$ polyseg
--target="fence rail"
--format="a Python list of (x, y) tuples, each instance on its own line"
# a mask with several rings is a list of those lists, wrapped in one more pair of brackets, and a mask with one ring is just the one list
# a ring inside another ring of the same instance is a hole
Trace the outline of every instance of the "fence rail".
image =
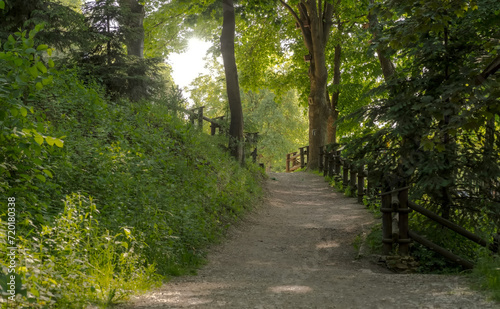
[[(331, 177), (342, 183), (344, 188), (349, 188), (352, 193), (356, 192), (358, 202), (362, 203), (365, 196), (380, 198), (381, 202), (383, 254), (388, 256), (393, 251), (394, 245), (398, 245), (398, 254), (404, 256), (409, 255), (409, 246), (411, 242), (415, 241), (427, 247), (448, 259), (461, 265), (466, 268), (473, 268), (474, 264), (433, 243), (409, 229), (409, 212), (415, 211), (421, 214), (456, 233), (457, 233), (478, 244), (489, 249), (493, 252), (498, 252), (499, 248), (497, 241), (491, 243), (481, 237), (450, 221), (415, 203), (408, 200), (409, 186), (392, 188), (385, 179), (383, 184), (374, 182), (370, 177), (370, 173), (364, 165), (356, 164), (341, 156), (341, 149), (328, 151), (325, 146), (321, 146), (319, 154), (319, 170), (323, 171), (323, 175)], [(289, 169), (289, 162), (295, 162), (300, 155), (295, 152), (287, 155), (287, 172), (298, 168), (296, 162)]]
[[(204, 106), (201, 107), (197, 107), (190, 110), (182, 108), (179, 108), (179, 110), (185, 113), (189, 116), (189, 120), (194, 126), (197, 121), (198, 129), (203, 130), (204, 121), (210, 123), (210, 133), (212, 136), (216, 135), (218, 128), (219, 134), (225, 134), (222, 123), (225, 117), (225, 116), (216, 117), (212, 119), (204, 116)], [(257, 163), (258, 154), (256, 145), (259, 137), (259, 132), (254, 132), (252, 133), (244, 133), (245, 142), (247, 146), (251, 146), (254, 148), (250, 153), (253, 163)], [(263, 168), (264, 164), (260, 163), (259, 165)]]
[(289, 153), (287, 154), (286, 167), (286, 172), (292, 172), (298, 169), (306, 167), (307, 165), (308, 160), (309, 156), (309, 146), (299, 147), (299, 152), (295, 152)]

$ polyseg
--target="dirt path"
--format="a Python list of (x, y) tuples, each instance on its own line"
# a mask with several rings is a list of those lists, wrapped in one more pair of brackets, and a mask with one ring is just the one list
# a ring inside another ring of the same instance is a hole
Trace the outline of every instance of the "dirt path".
[(499, 308), (499, 304), (489, 303), (481, 296), (467, 288), (463, 278), (452, 276), (422, 275), (396, 275), (366, 259), (356, 259), (357, 253), (351, 244), (357, 235), (366, 230), (375, 221), (370, 213), (353, 198), (347, 198), (328, 187), (323, 178), (312, 174), (300, 172), (291, 174), (271, 174), (267, 186), (269, 193), (263, 206), (248, 216), (241, 224), (230, 231), (230, 236), (224, 244), (214, 248), (209, 256), (209, 263), (199, 271), (197, 276), (175, 278), (160, 288), (146, 295), (134, 299), (123, 308), (310, 308), (465, 308)]

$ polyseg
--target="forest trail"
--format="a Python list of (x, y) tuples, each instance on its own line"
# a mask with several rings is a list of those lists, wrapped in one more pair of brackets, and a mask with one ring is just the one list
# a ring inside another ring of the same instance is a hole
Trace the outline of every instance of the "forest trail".
[(253, 308), (257, 309), (278, 308), (405, 308), (464, 308), (499, 308), (498, 304), (487, 302), (485, 297), (469, 289), (463, 277), (438, 275), (405, 275), (395, 274), (365, 258), (357, 259), (358, 254), (352, 244), (357, 235), (368, 230), (376, 221), (363, 205), (357, 204), (355, 199), (333, 191), (321, 177), (310, 173), (271, 174), (266, 186), (268, 192), (263, 204), (236, 226), (230, 229), (228, 239), (212, 249), (208, 257), (208, 264), (198, 271), (198, 275), (175, 278), (161, 287), (145, 295), (131, 299), (130, 303), (118, 307), (123, 309), (140, 308)]

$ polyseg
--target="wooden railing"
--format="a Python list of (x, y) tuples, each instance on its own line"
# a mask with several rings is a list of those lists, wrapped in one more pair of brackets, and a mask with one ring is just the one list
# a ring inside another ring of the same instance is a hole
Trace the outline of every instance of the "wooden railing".
[[(203, 130), (204, 121), (209, 122), (211, 130), (210, 134), (214, 137), (218, 128), (219, 134), (225, 134), (222, 123), (225, 117), (225, 116), (216, 117), (212, 119), (207, 117), (203, 115), (204, 106), (201, 107), (198, 107), (188, 110), (181, 108), (179, 109), (184, 113), (188, 114), (190, 123), (194, 125), (197, 122), (198, 129)], [(258, 154), (256, 145), (258, 140), (259, 135), (258, 131), (253, 133), (244, 133), (245, 141), (246, 146), (251, 146), (253, 149), (250, 154), (253, 163), (257, 163)], [(260, 167), (265, 167), (261, 162)]]
[(299, 148), (299, 152), (295, 152), (289, 153), (287, 154), (286, 167), (286, 172), (292, 172), (298, 169), (306, 167), (307, 165), (309, 153), (309, 146), (306, 146)]
[(384, 180), (385, 184), (373, 183), (368, 170), (363, 165), (357, 165), (341, 156), (341, 150), (326, 151), (325, 147), (320, 147), (320, 155), (319, 168), (323, 171), (323, 175), (331, 177), (342, 183), (344, 188), (349, 187), (352, 193), (356, 192), (358, 202), (362, 203), (365, 196), (381, 198), (382, 227), (383, 239), (383, 255), (389, 255), (393, 250), (393, 245), (397, 243), (399, 255), (406, 256), (409, 252), (409, 245), (412, 240), (420, 243), (448, 259), (461, 265), (466, 268), (473, 268), (473, 263), (454, 254), (446, 249), (435, 244), (409, 229), (409, 212), (416, 211), (441, 225), (494, 252), (498, 252), (498, 243), (490, 243), (486, 240), (468, 231), (462, 227), (442, 217), (415, 203), (408, 200), (408, 193), (409, 187), (393, 188)]

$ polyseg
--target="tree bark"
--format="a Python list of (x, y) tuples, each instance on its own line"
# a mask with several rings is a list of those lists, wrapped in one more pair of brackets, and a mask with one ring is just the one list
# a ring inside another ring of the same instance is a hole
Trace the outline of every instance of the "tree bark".
[(143, 50), (144, 52), (144, 30), (143, 23), (145, 15), (144, 5), (140, 4), (137, 0), (118, 0), (122, 11), (122, 20), (125, 31), (125, 43), (127, 47), (127, 54), (130, 56), (135, 56), (139, 58), (144, 58)]
[[(384, 55), (382, 48), (378, 47), (377, 50), (377, 55), (381, 66), (385, 81), (388, 81), (389, 78), (393, 76), (395, 72), (395, 68), (393, 63)], [(377, 15), (370, 12), (368, 15), (369, 22), (369, 26), (372, 32), (373, 40), (377, 40), (378, 36), (378, 29), (377, 31), (378, 20)], [(370, 0), (370, 4), (374, 4), (374, 0)]]
[(326, 1), (309, 1), (301, 0), (298, 6), (298, 13), (289, 5), (283, 0), (279, 0), (282, 4), (296, 20), (300, 27), (305, 45), (311, 56), (309, 71), (310, 87), (310, 93), (308, 101), (309, 106), (308, 110), (309, 114), (309, 156), (308, 169), (317, 169), (319, 165), (319, 147), (324, 145), (327, 141), (327, 130), (328, 118), (330, 114), (330, 103), (327, 94), (327, 84), (328, 74), (326, 66), (326, 58), (325, 54), (326, 44), (329, 37), (333, 13), (333, 4)]
[(237, 159), (243, 165), (244, 154), (243, 149), (243, 115), (240, 95), (238, 78), (234, 48), (235, 26), (235, 16), (233, 0), (223, 0), (223, 26), (220, 40), (221, 42), (221, 49), (226, 79), (226, 84), (229, 106), (231, 115), (229, 133), (229, 147), (231, 155)]
[[(328, 137), (327, 141), (329, 144), (336, 143), (337, 139), (336, 138), (336, 134), (337, 130), (335, 123), (338, 118), (338, 112), (337, 108), (340, 96), (340, 89), (335, 89), (332, 95), (330, 112), (328, 120)], [(341, 62), (341, 53), (342, 49), (340, 44), (335, 45), (334, 58), (334, 74), (333, 83), (334, 87), (338, 87), (340, 84), (341, 74), (340, 70)], [(340, 31), (340, 24), (339, 29)]]
[(133, 62), (129, 65), (128, 72), (129, 77), (128, 84), (129, 97), (131, 101), (138, 101), (146, 96), (146, 85), (144, 79), (146, 74), (143, 64), (140, 60), (144, 58), (144, 36), (145, 36), (143, 24), (145, 14), (144, 5), (140, 4), (138, 0), (119, 0), (120, 10), (121, 8), (120, 25), (123, 30), (125, 37), (125, 44), (127, 48), (127, 55), (137, 59), (132, 59)]

